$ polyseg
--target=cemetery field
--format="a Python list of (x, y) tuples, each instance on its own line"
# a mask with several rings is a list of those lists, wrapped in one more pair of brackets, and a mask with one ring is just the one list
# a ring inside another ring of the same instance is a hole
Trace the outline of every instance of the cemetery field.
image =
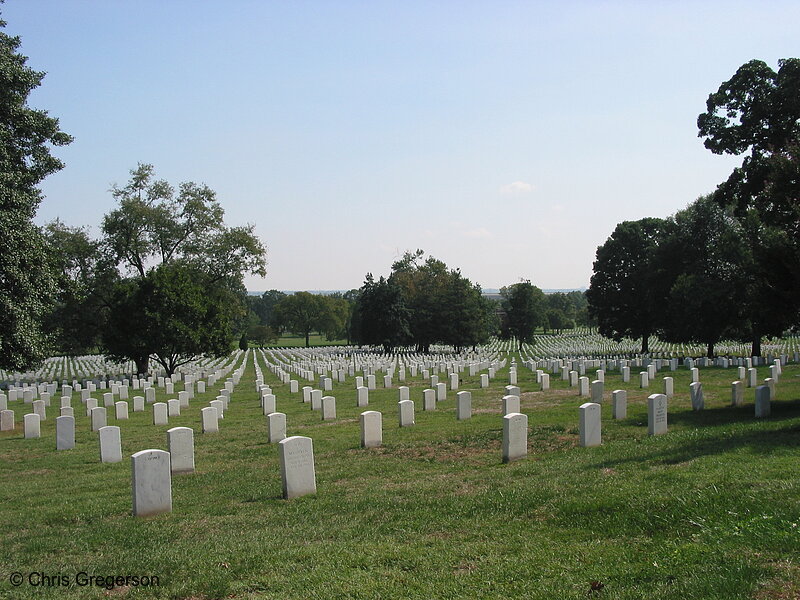
[[(313, 439), (317, 494), (284, 501), (277, 446), (268, 442), (251, 350), (247, 366), (215, 433), (200, 432), (200, 410), (216, 397), (219, 385), (196, 397), (166, 425), (153, 426), (152, 405), (119, 422), (123, 462), (100, 463), (97, 438), (75, 395), (76, 448), (55, 451), (55, 407), (49, 408), (38, 439), (23, 439), (21, 401), (7, 403), (15, 412), (17, 429), (0, 433), (0, 598), (160, 598), (181, 599), (330, 598), (739, 599), (794, 599), (800, 597), (800, 365), (784, 366), (768, 418), (754, 418), (754, 388), (745, 388), (743, 406), (731, 407), (731, 383), (736, 377), (736, 368), (700, 368), (705, 408), (694, 412), (689, 398), (690, 370), (662, 370), (645, 390), (634, 373), (626, 384), (618, 371), (606, 371), (602, 413), (602, 446), (586, 448), (579, 445), (579, 405), (590, 400), (553, 374), (549, 391), (540, 391), (534, 373), (517, 361), (522, 413), (528, 416), (528, 457), (504, 465), (501, 458), (503, 431), (501, 403), (510, 368), (500, 369), (488, 388), (480, 388), (480, 376), (462, 372), (459, 389), (472, 391), (472, 418), (457, 421), (454, 390), (431, 411), (423, 411), (422, 390), (430, 386), (419, 374), (405, 376), (415, 408), (415, 426), (398, 427), (398, 387), (370, 390), (368, 407), (357, 408), (354, 378), (333, 385), (337, 417), (326, 421), (257, 359), (287, 421), (287, 433)], [(131, 517), (131, 453), (150, 448), (166, 449), (166, 429), (179, 425), (194, 428), (195, 473), (172, 476), (172, 512), (148, 518)], [(674, 377), (674, 397), (669, 399), (667, 434), (648, 436), (647, 395), (662, 392), (663, 376)], [(359, 414), (369, 409), (383, 414), (383, 446), (369, 449), (360, 448)], [(88, 586), (84, 575), (156, 577), (159, 585)], [(627, 418), (612, 420), (611, 390), (628, 390)], [(770, 375), (766, 367), (758, 367), (758, 383)], [(25, 579), (16, 588), (10, 579), (18, 573)], [(159, 387), (157, 401), (169, 398)]]
[[(278, 347), (282, 348), (289, 347), (305, 347), (305, 337), (286, 333), (281, 336), (276, 343), (268, 345), (271, 347)], [(317, 333), (309, 336), (309, 342), (311, 347), (322, 346), (335, 346), (346, 345), (346, 340), (335, 340), (331, 341), (327, 340), (325, 336)]]

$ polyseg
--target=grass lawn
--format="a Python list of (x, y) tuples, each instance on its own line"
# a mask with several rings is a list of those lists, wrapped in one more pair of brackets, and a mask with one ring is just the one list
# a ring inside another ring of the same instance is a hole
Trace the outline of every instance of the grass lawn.
[[(303, 336), (286, 333), (279, 338), (277, 342), (268, 346), (272, 348), (281, 347), (305, 347), (305, 337)], [(320, 334), (313, 334), (309, 336), (309, 343), (311, 347), (320, 346), (342, 346), (347, 345), (347, 340), (335, 340), (331, 341), (327, 340), (325, 336)]]
[[(691, 412), (688, 370), (660, 373), (649, 391), (638, 389), (638, 369), (626, 385), (615, 371), (606, 374), (602, 447), (578, 447), (578, 406), (585, 400), (554, 375), (550, 391), (539, 392), (534, 373), (519, 367), (523, 412), (529, 416), (529, 456), (512, 464), (501, 464), (501, 399), (508, 369), (501, 370), (489, 389), (479, 389), (479, 377), (462, 376), (461, 388), (473, 392), (473, 418), (456, 422), (453, 391), (432, 412), (422, 412), (422, 377), (407, 379), (417, 411), (415, 427), (397, 427), (397, 389), (372, 391), (368, 409), (383, 412), (384, 446), (370, 451), (359, 448), (358, 409), (353, 380), (334, 385), (338, 420), (328, 423), (262, 366), (267, 384), (272, 385), (279, 411), (287, 413), (287, 434), (313, 438), (318, 494), (289, 501), (282, 500), (277, 448), (267, 443), (265, 420), (254, 387), (253, 355), (216, 435), (199, 433), (200, 410), (217, 392), (200, 395), (168, 426), (152, 426), (152, 408), (120, 423), (125, 461), (117, 464), (100, 464), (97, 438), (82, 413), (77, 418), (77, 449), (55, 452), (55, 407), (50, 408), (39, 440), (22, 439), (22, 403), (15, 402), (17, 429), (0, 435), (0, 598), (334, 598), (739, 599), (790, 599), (800, 597), (800, 366), (785, 366), (769, 419), (753, 418), (754, 390), (745, 390), (745, 407), (730, 408), (730, 385), (736, 369), (701, 368), (706, 410)], [(175, 425), (195, 428), (196, 474), (173, 476), (173, 513), (146, 519), (131, 517), (130, 455), (145, 448), (166, 448), (166, 430)], [(647, 436), (646, 394), (659, 392), (663, 375), (675, 376), (675, 396), (669, 402), (669, 433), (656, 437)], [(97, 575), (157, 575), (159, 586), (103, 588), (79, 586), (74, 579), (79, 572)], [(611, 420), (610, 393), (615, 389), (628, 389), (628, 419)], [(66, 577), (70, 586), (32, 586), (29, 573)], [(23, 573), (25, 583), (14, 588), (8, 579), (13, 572)]]

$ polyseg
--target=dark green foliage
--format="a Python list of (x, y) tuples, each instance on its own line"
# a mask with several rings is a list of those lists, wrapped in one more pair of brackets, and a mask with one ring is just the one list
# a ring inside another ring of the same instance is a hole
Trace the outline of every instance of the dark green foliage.
[[(41, 84), (44, 74), (26, 67), (26, 57), (17, 53), (21, 40), (0, 30), (0, 236), (3, 246), (0, 256), (0, 367), (8, 369), (26, 369), (42, 359), (49, 350), (41, 324), (55, 289), (50, 271), (46, 244), (40, 231), (32, 221), (42, 197), (37, 185), (47, 176), (63, 168), (63, 164), (50, 153), (50, 147), (67, 145), (72, 139), (59, 129), (58, 120), (49, 116), (45, 111), (32, 109), (27, 104), (28, 95)], [(5, 27), (5, 22), (0, 20), (0, 28)]]
[(502, 331), (503, 337), (516, 339), (521, 349), (523, 343), (534, 344), (534, 332), (536, 328), (543, 325), (547, 317), (545, 296), (543, 292), (526, 280), (500, 289), (503, 298), (502, 305), (505, 312), (505, 321)]
[(201, 355), (222, 356), (229, 353), (233, 334), (233, 319), (243, 308), (239, 295), (222, 286), (215, 285), (207, 273), (181, 263), (168, 263), (147, 271), (144, 277), (125, 279), (118, 284), (112, 297), (113, 308), (104, 341), (109, 356), (121, 360), (134, 359), (140, 373), (145, 371), (147, 357), (152, 356), (171, 375), (177, 367)]
[[(800, 323), (800, 271), (796, 268), (800, 261), (800, 58), (779, 60), (777, 73), (762, 61), (753, 60), (741, 66), (731, 79), (721, 84), (717, 92), (709, 95), (706, 112), (698, 117), (699, 136), (705, 138), (704, 145), (716, 154), (744, 155), (743, 162), (714, 192), (714, 199), (722, 205), (732, 206), (751, 232), (749, 236), (756, 270), (754, 280), (768, 294), (760, 293), (759, 303), (762, 311), (787, 315), (794, 324)], [(754, 323), (754, 337), (777, 328), (777, 323)]]
[(714, 357), (714, 344), (723, 339), (742, 336), (738, 331), (743, 325), (742, 314), (748, 282), (747, 269), (750, 259), (742, 228), (731, 212), (723, 209), (709, 197), (702, 197), (674, 217), (675, 225), (660, 246), (657, 272), (662, 281), (672, 281), (664, 307), (668, 318), (663, 319), (659, 334), (662, 339), (673, 342), (699, 342), (707, 345), (707, 356)]
[(623, 338), (642, 339), (642, 353), (648, 352), (648, 337), (657, 331), (669, 284), (658, 275), (656, 253), (671, 226), (670, 222), (663, 219), (648, 218), (637, 221), (620, 223), (605, 243), (598, 248), (589, 289), (586, 294), (589, 304), (589, 314), (597, 320), (599, 331), (602, 335), (618, 340)]
[(324, 328), (325, 320), (328, 316), (329, 306), (323, 297), (303, 291), (282, 298), (274, 307), (274, 318), (281, 327), (294, 333), (305, 336), (305, 346), (309, 347), (309, 336), (312, 331), (320, 331)]
[(390, 352), (397, 347), (409, 343), (411, 336), (409, 324), (409, 312), (404, 302), (402, 290), (396, 282), (380, 277), (378, 281), (374, 281), (372, 274), (367, 274), (365, 282), (360, 291), (354, 314), (355, 318), (354, 338), (359, 344), (382, 346), (386, 352)]
[(239, 341), (239, 349), (244, 351), (248, 349), (248, 337), (246, 333), (241, 335), (241, 337)]
[(223, 220), (224, 212), (208, 187), (189, 182), (180, 184), (177, 193), (166, 181), (156, 180), (152, 165), (141, 164), (132, 171), (129, 183), (123, 187), (114, 186), (112, 192), (120, 205), (103, 220), (104, 243), (119, 266), (131, 275), (116, 285), (108, 296), (109, 326), (104, 340), (110, 354), (118, 359), (132, 358), (141, 374), (147, 370), (147, 360), (150, 355), (171, 374), (176, 367), (201, 355), (217, 356), (229, 350), (236, 333), (248, 328), (246, 293), (242, 282), (244, 272), (265, 275), (265, 250), (253, 231), (253, 226), (225, 227)]

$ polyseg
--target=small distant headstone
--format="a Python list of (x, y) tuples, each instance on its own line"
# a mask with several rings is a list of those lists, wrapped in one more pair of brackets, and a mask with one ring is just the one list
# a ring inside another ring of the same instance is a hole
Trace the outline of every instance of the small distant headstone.
[(770, 377), (764, 380), (764, 384), (769, 388), (770, 392), (770, 401), (775, 400), (776, 396), (776, 391), (775, 380)]
[(664, 394), (669, 398), (673, 397), (674, 393), (674, 381), (673, 377), (663, 377), (664, 389)]
[(375, 411), (366, 411), (360, 414), (361, 444), (361, 448), (372, 448), (381, 446), (382, 442), (382, 413)]
[(435, 387), (436, 391), (437, 401), (442, 401), (446, 400), (446, 383), (437, 383)]
[(216, 399), (209, 402), (209, 405), (215, 409), (217, 413), (217, 419), (219, 420), (224, 418), (224, 401)]
[(15, 429), (15, 416), (13, 410), (5, 409), (7, 410), (0, 411), (0, 431), (10, 431)]
[(375, 375), (373, 374), (369, 374), (371, 375), (367, 375), (367, 386), (369, 390), (375, 390), (376, 388)]
[(74, 409), (70, 406), (65, 406), (60, 409), (60, 416), (67, 416), (74, 417)]
[(105, 407), (94, 407), (91, 411), (90, 418), (91, 416), (91, 431), (96, 432), (107, 425), (107, 411)]
[(33, 413), (36, 414), (40, 417), (40, 421), (46, 420), (46, 403), (42, 400), (33, 400), (32, 405)]
[(398, 405), (399, 427), (407, 427), (415, 425), (414, 402), (410, 400), (402, 400)]
[(261, 397), (262, 409), (264, 415), (268, 415), (276, 412), (276, 399), (274, 394), (266, 394)]
[(627, 390), (614, 390), (612, 393), (612, 418), (616, 420), (621, 419), (625, 419), (627, 416)]
[(69, 450), (75, 448), (75, 420), (73, 416), (68, 416), (64, 415), (56, 418), (56, 450)]
[(449, 381), (450, 389), (453, 390), (458, 390), (459, 386), (459, 377), (458, 373), (451, 373), (449, 377)]
[(179, 408), (189, 408), (190, 395), (189, 391), (184, 390), (179, 392), (178, 391), (178, 396)]
[(213, 406), (202, 408), (201, 411), (202, 433), (215, 433), (219, 431), (218, 420), (218, 412), (217, 408)]
[(24, 414), (23, 421), (24, 419), (24, 438), (27, 439), (40, 438), (40, 415), (35, 413)]
[(144, 397), (140, 396), (133, 396), (133, 412), (144, 412), (144, 405), (145, 401)]
[(649, 396), (647, 401), (648, 409), (648, 435), (660, 435), (667, 432), (667, 397), (663, 394), (654, 394)]
[(177, 399), (171, 399), (167, 401), (167, 407), (168, 417), (180, 416), (180, 401)]
[(456, 394), (456, 416), (457, 420), (465, 420), (471, 418), (472, 414), (471, 396), (471, 392), (467, 391), (461, 391)]
[(310, 393), (311, 403), (311, 410), (322, 410), (322, 397), (323, 393), (322, 390), (317, 389), (313, 389)]
[(149, 387), (145, 389), (145, 399), (147, 403), (154, 403), (156, 398), (155, 388), (151, 387)]
[(167, 442), (170, 459), (170, 469), (173, 474), (191, 473), (195, 471), (194, 449), (193, 430), (188, 427), (173, 427), (167, 431)]
[(168, 405), (162, 402), (158, 402), (153, 404), (153, 424), (157, 426), (162, 425), (168, 425)]
[(272, 444), (277, 443), (286, 438), (286, 414), (278, 412), (274, 412), (267, 415), (268, 441)]
[(489, 386), (489, 376), (486, 374), (481, 374), (480, 377), (480, 387), (483, 388), (488, 388)]
[(129, 415), (128, 412), (128, 403), (125, 401), (119, 401), (115, 403), (115, 416), (116, 420), (127, 420)]
[(643, 371), (639, 373), (640, 377), (640, 388), (644, 389), (649, 387), (649, 375), (647, 371)]
[(364, 407), (368, 405), (369, 389), (365, 386), (360, 386), (356, 388), (357, 394), (357, 407)]
[(540, 387), (542, 391), (545, 391), (550, 389), (550, 375), (547, 373), (541, 373)]
[(206, 391), (206, 382), (201, 380), (197, 381), (197, 393), (200, 394), (204, 394)]
[(572, 387), (576, 387), (578, 384), (578, 371), (572, 370), (570, 371), (569, 372), (569, 386)]
[(747, 379), (748, 387), (753, 388), (757, 387), (757, 369), (752, 367), (747, 370)]
[(604, 388), (604, 381), (598, 379), (591, 382), (591, 402), (599, 404), (603, 402)]
[(398, 389), (398, 402), (399, 402), (410, 399), (409, 392), (409, 388), (406, 386), (400, 386)]
[[(511, 395), (521, 397), (521, 391), (519, 386), (513, 385), (506, 385), (505, 388), (505, 395)], [(520, 412), (518, 411), (511, 411), (514, 412)]]
[(105, 408), (112, 407), (114, 404), (114, 394), (109, 392), (103, 394), (103, 404)]
[(117, 426), (105, 426), (99, 429), (100, 459), (102, 463), (114, 463), (122, 461), (121, 441), (120, 428)]
[(742, 406), (744, 402), (744, 381), (735, 381), (731, 383), (731, 406)]
[(520, 413), (520, 397), (516, 395), (507, 395), (502, 398), (502, 413), (504, 416), (513, 413)]
[(704, 398), (702, 386), (702, 382), (697, 381), (690, 384), (690, 397), (693, 411), (699, 411), (704, 409)]
[(527, 432), (528, 418), (525, 414), (517, 413), (511, 413), (503, 417), (503, 428), (502, 459), (504, 463), (511, 462), (523, 458), (527, 455)]
[(284, 499), (291, 499), (316, 492), (315, 470), (313, 452), (313, 444), (311, 438), (300, 436), (291, 436), (278, 443), (283, 492)]
[(771, 410), (770, 391), (767, 385), (756, 386), (755, 395), (755, 418), (762, 418), (770, 416)]
[(132, 478), (133, 515), (139, 517), (151, 516), (172, 511), (172, 494), (171, 483), (170, 454), (166, 451), (155, 449), (139, 451), (131, 456)]
[(622, 369), (622, 380), (625, 384), (626, 383), (630, 382), (630, 367), (625, 365)]
[(432, 389), (428, 388), (428, 389), (423, 390), (423, 411), (431, 411), (436, 409), (436, 391)]
[(581, 447), (592, 447), (601, 445), (601, 408), (600, 404), (594, 403), (584, 403), (579, 407), (580, 415), (579, 438)]
[(322, 416), (322, 420), (331, 420), (336, 419), (336, 402), (335, 397), (331, 396), (324, 396), (321, 401)]

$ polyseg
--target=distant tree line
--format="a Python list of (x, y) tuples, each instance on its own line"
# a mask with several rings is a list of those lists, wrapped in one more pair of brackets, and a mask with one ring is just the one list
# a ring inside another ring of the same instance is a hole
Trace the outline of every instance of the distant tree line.
[(777, 73), (760, 60), (749, 61), (707, 99), (707, 111), (698, 117), (699, 135), (708, 149), (717, 154), (745, 155), (743, 162), (712, 194), (700, 198), (673, 216), (620, 223), (605, 243), (598, 248), (588, 297), (590, 314), (597, 320), (600, 334), (616, 339), (642, 339), (642, 352), (648, 352), (648, 339), (652, 334), (671, 342), (693, 342), (706, 344), (708, 357), (713, 356), (715, 344), (725, 338), (752, 342), (752, 355), (760, 355), (762, 337), (779, 335), (800, 323), (800, 126), (800, 59), (780, 60)]

